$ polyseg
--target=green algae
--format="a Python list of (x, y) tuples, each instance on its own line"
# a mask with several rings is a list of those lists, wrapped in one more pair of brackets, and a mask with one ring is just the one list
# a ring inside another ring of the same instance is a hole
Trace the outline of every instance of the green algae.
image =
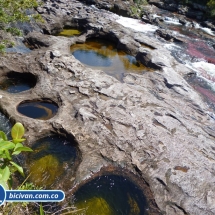
[(75, 215), (82, 215), (83, 213), (83, 212), (88, 215), (111, 215), (113, 214), (112, 210), (110, 206), (105, 199), (104, 199), (100, 197), (91, 197), (93, 198), (86, 200), (88, 201), (83, 201), (79, 202), (76, 204), (75, 205), (77, 212), (72, 213)]
[(35, 161), (31, 164), (29, 169), (30, 171), (30, 180), (36, 185), (41, 186), (41, 180), (45, 186), (49, 186), (54, 183), (55, 179), (61, 175), (63, 171), (63, 170), (57, 158), (52, 155), (47, 155)]
[(34, 183), (35, 185), (40, 186), (45, 188), (49, 188), (55, 186), (61, 182), (65, 184), (62, 180), (66, 180), (66, 178), (72, 176), (68, 172), (73, 173), (76, 167), (76, 162), (78, 159), (77, 153), (78, 154), (76, 143), (68, 140), (62, 137), (55, 135), (43, 138), (39, 140), (32, 146), (33, 152), (28, 154), (26, 160), (26, 167), (28, 171), (30, 181)]
[(58, 34), (58, 36), (63, 36), (68, 37), (77, 36), (81, 34), (81, 31), (77, 29), (64, 29), (63, 31)]
[(103, 175), (96, 178), (83, 185), (74, 193), (73, 198), (73, 203), (77, 210), (76, 215), (83, 215), (81, 214), (90, 215), (117, 215), (121, 214), (126, 215), (148, 215), (148, 207), (146, 199), (141, 190), (132, 182), (126, 178), (122, 176), (116, 175)]

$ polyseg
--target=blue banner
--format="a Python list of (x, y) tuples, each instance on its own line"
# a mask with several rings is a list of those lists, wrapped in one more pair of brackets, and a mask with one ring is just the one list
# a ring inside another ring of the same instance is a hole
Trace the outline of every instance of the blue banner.
[(0, 205), (2, 205), (5, 201), (8, 202), (59, 202), (64, 200), (65, 196), (64, 192), (60, 190), (5, 190), (0, 184)]
[(60, 190), (6, 190), (6, 197), (5, 201), (10, 202), (59, 202), (64, 200), (65, 196), (64, 192)]

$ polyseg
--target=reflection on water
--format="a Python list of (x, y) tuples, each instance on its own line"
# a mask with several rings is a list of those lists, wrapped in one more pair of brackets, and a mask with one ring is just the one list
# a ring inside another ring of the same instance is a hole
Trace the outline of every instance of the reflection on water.
[(73, 28), (69, 29), (65, 29), (56, 36), (61, 36), (70, 37), (77, 36), (81, 34), (81, 31), (77, 29)]
[(0, 81), (0, 89), (6, 91), (10, 93), (17, 93), (28, 90), (32, 88), (36, 85), (36, 79), (32, 74), (26, 73), (21, 73), (11, 72), (4, 78)]
[(17, 108), (18, 112), (19, 112), (22, 114), (31, 118), (45, 120), (47, 120), (51, 118), (57, 113), (58, 107), (57, 105), (53, 103), (45, 102), (33, 101), (35, 102), (29, 102), (21, 103)]
[(101, 53), (96, 52), (91, 50), (76, 50), (78, 51), (74, 51), (73, 54), (75, 57), (77, 59), (83, 63), (84, 64), (91, 66), (106, 67), (110, 67), (112, 63), (110, 59), (106, 56)]
[(96, 178), (82, 186), (75, 192), (74, 197), (74, 204), (77, 209), (77, 212), (72, 214), (79, 215), (83, 214), (90, 215), (147, 215), (148, 206), (147, 205), (146, 199), (142, 192), (134, 183), (122, 176), (116, 175), (105, 175)]
[(41, 139), (34, 144), (32, 148), (34, 151), (28, 154), (27, 163), (27, 167), (29, 171), (30, 175), (30, 180), (35, 184), (39, 186), (46, 187), (51, 187), (54, 183), (58, 184), (60, 179), (65, 175), (67, 171), (71, 171), (71, 173), (74, 168), (74, 164), (77, 156), (77, 147), (66, 139), (55, 135)]
[(105, 41), (106, 40), (96, 39), (89, 39), (91, 40), (87, 40), (85, 44), (78, 44), (71, 46), (71, 51), (75, 58), (77, 59), (87, 66), (93, 68), (102, 70), (108, 74), (115, 77), (121, 81), (123, 73), (127, 72), (131, 72), (140, 73), (146, 70), (150, 71), (152, 70), (148, 68), (143, 65), (137, 61), (136, 60), (134, 56), (129, 55), (122, 51), (117, 51), (116, 47), (113, 43)]

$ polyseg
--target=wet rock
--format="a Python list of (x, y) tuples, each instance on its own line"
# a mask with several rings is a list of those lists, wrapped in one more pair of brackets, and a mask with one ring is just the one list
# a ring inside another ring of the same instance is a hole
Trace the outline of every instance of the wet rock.
[(141, 19), (142, 19), (143, 22), (151, 24), (153, 23), (153, 19), (152, 15), (143, 15)]
[(179, 18), (179, 23), (181, 23), (183, 25), (188, 25), (188, 21), (184, 18)]
[(155, 34), (163, 38), (168, 41), (177, 42), (184, 42), (183, 40), (174, 35), (173, 34), (170, 30), (157, 29), (155, 32)]
[(214, 32), (215, 30), (215, 24), (213, 22), (209, 21), (203, 21), (205, 22), (201, 22), (201, 26), (212, 29)]

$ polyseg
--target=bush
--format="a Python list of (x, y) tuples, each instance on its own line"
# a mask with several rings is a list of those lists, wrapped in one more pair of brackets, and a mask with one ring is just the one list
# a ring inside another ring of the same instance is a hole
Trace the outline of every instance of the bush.
[(12, 178), (13, 174), (17, 171), (23, 176), (24, 176), (23, 168), (13, 161), (13, 156), (19, 154), (24, 151), (31, 151), (33, 150), (28, 147), (24, 147), (22, 143), (25, 139), (22, 138), (24, 134), (25, 130), (22, 124), (20, 123), (16, 123), (12, 128), (11, 132), (12, 140), (8, 140), (7, 136), (6, 135), (3, 131), (0, 131), (0, 183), (4, 188), (5, 190), (10, 189), (11, 189), (12, 185)]
[(210, 10), (210, 14), (211, 16), (215, 16), (215, 0), (211, 0), (207, 3), (208, 7), (212, 10)]
[[(3, 30), (9, 32), (13, 35), (21, 35), (21, 31), (19, 29), (11, 27), (13, 23), (14, 24), (19, 21), (22, 22), (26, 22), (33, 18), (33, 19), (40, 20), (41, 22), (42, 19), (40, 15), (36, 14), (29, 16), (25, 12), (30, 9), (35, 8), (39, 5), (38, 4), (37, 0), (0, 0), (0, 30)], [(7, 48), (8, 44), (3, 42), (4, 41), (0, 41), (0, 52), (3, 52), (6, 46)]]

